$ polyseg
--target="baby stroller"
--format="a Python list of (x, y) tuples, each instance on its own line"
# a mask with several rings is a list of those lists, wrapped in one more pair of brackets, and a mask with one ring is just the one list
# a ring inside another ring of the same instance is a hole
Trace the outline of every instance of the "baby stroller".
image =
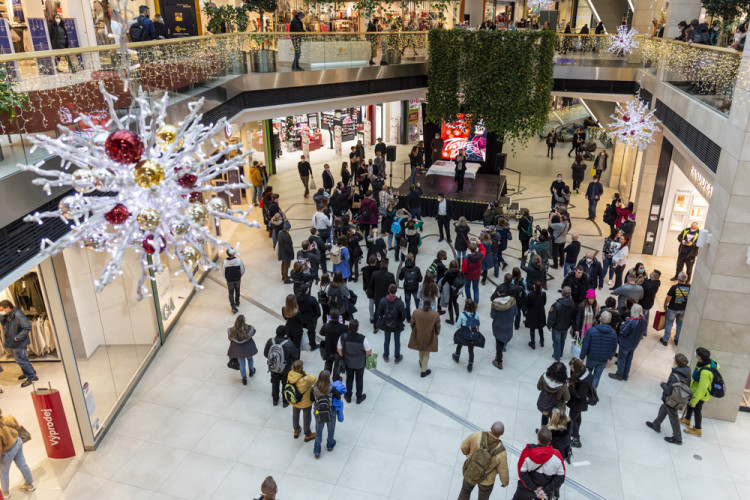
[(594, 157), (593, 153), (597, 150), (597, 145), (595, 140), (589, 140), (582, 146), (581, 151), (583, 154), (583, 159), (589, 161), (593, 161)]

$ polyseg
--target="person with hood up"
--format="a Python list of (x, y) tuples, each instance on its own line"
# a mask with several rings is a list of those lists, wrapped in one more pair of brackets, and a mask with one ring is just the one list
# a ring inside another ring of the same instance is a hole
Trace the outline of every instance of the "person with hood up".
[(540, 498), (553, 498), (565, 481), (565, 468), (563, 459), (560, 453), (551, 446), (552, 434), (548, 428), (542, 426), (537, 433), (537, 445), (528, 444), (521, 453), (518, 462), (518, 475), (519, 479), (517, 489), (512, 500), (534, 500)]
[(585, 361), (586, 368), (594, 373), (593, 383), (594, 387), (598, 387), (599, 381), (609, 359), (614, 356), (617, 349), (617, 335), (614, 329), (610, 325), (612, 318), (610, 311), (602, 311), (599, 316), (599, 323), (592, 327), (583, 338), (580, 356), (580, 360)]
[(227, 354), (230, 358), (236, 358), (239, 362), (239, 369), (242, 379), (243, 385), (247, 385), (247, 376), (252, 377), (256, 371), (253, 364), (253, 357), (258, 351), (256, 344), (252, 338), (256, 331), (253, 326), (246, 324), (244, 315), (239, 315), (236, 320), (234, 326), (228, 329), (228, 336), (230, 344)]
[(568, 380), (566, 366), (562, 363), (557, 361), (552, 363), (538, 381), (537, 388), (540, 392), (537, 402), (537, 409), (542, 413), (541, 422), (542, 426), (546, 426), (549, 420), (553, 408), (557, 408), (564, 412), (567, 403), (570, 399), (570, 395), (567, 384)]
[(300, 293), (296, 296), (300, 317), (303, 327), (307, 332), (309, 346), (311, 351), (317, 350), (319, 346), (316, 341), (317, 322), (321, 315), (321, 308), (316, 298), (311, 295), (311, 285), (305, 282), (300, 288)]
[(486, 252), (484, 245), (477, 238), (473, 238), (468, 248), (470, 253), (463, 262), (461, 270), (465, 280), (465, 290), (466, 298), (471, 298), (471, 290), (474, 289), (474, 302), (478, 304), (479, 286), (479, 281), (482, 270), (482, 262), (485, 256)]
[(680, 425), (678, 418), (678, 411), (682, 409), (672, 405), (674, 403), (667, 404), (669, 396), (675, 391), (675, 384), (681, 383), (690, 386), (690, 376), (689, 361), (683, 353), (677, 353), (674, 358), (674, 364), (671, 370), (670, 376), (666, 382), (661, 382), (663, 404), (660, 406), (657, 418), (652, 421), (647, 421), (646, 425), (657, 433), (661, 431), (660, 426), (664, 419), (668, 417), (672, 430), (672, 436), (665, 436), (664, 440), (671, 444), (682, 445), (682, 437)]
[(240, 289), (241, 279), (245, 271), (244, 263), (236, 255), (234, 250), (227, 250), (225, 259), (222, 265), (222, 269), (227, 285), (229, 296), (230, 307), (233, 313), (237, 313), (240, 300)]
[(458, 298), (462, 292), (464, 285), (464, 278), (459, 269), (459, 265), (457, 259), (450, 262), (448, 269), (445, 273), (440, 285), (441, 295), (441, 302), (448, 307), (449, 318), (446, 323), (452, 325), (458, 320), (459, 313)]
[(571, 446), (578, 448), (582, 447), (580, 439), (581, 413), (587, 411), (589, 405), (588, 400), (589, 396), (593, 389), (593, 373), (587, 369), (581, 360), (574, 358), (569, 362), (570, 372), (570, 378), (568, 382), (568, 389), (570, 394), (570, 398), (567, 404), (571, 421)]
[(342, 315), (339, 310), (334, 308), (330, 311), (330, 315), (327, 322), (321, 328), (320, 333), (324, 338), (321, 348), (325, 347), (324, 352), (324, 369), (334, 374), (343, 372), (341, 364), (341, 359), (337, 355), (336, 347), (340, 336), (348, 331), (348, 327), (345, 323)]
[(419, 352), (419, 360), (421, 372), (420, 376), (423, 378), (431, 374), (431, 370), (428, 367), (430, 352), (438, 352), (438, 336), (440, 332), (441, 323), (439, 314), (431, 306), (431, 300), (425, 299), (422, 304), (422, 308), (416, 310), (411, 317), (410, 324), (412, 329), (408, 347)]
[(400, 352), (400, 337), (403, 330), (405, 321), (408, 317), (404, 303), (396, 294), (398, 289), (396, 284), (389, 285), (388, 294), (380, 300), (377, 309), (375, 324), (377, 328), (383, 330), (385, 335), (383, 354), (383, 361), (388, 362), (391, 333), (394, 337), (394, 363), (399, 363), (403, 358)]
[(562, 288), (562, 296), (550, 308), (547, 319), (547, 327), (551, 330), (551, 334), (553, 342), (553, 357), (556, 361), (560, 361), (563, 351), (565, 338), (568, 331), (574, 323), (576, 312), (576, 305), (571, 296), (571, 289), (566, 286)]
[(647, 324), (643, 314), (642, 307), (635, 303), (631, 308), (630, 313), (630, 317), (626, 319), (620, 330), (618, 338), (619, 348), (617, 363), (618, 369), (616, 374), (609, 373), (609, 377), (619, 381), (623, 381), (628, 379), (634, 352), (643, 336), (647, 328)]
[(288, 401), (293, 407), (292, 420), (294, 432), (294, 438), (297, 439), (302, 431), (299, 421), (301, 412), (303, 417), (304, 437), (305, 442), (311, 441), (315, 439), (316, 435), (311, 429), (312, 408), (311, 390), (316, 381), (316, 376), (306, 373), (303, 368), (303, 361), (298, 359), (293, 362), (292, 367), (287, 377), (287, 383), (295, 386), (301, 396), (297, 402), (293, 401)]
[(601, 262), (595, 257), (594, 252), (587, 252), (584, 258), (579, 261), (577, 265), (583, 268), (584, 273), (588, 276), (589, 280), (588, 289), (602, 289), (603, 287), (604, 275)]
[[(705, 402), (711, 399), (711, 389), (715, 377), (714, 373), (719, 369), (719, 365), (715, 360), (711, 359), (711, 355), (709, 349), (698, 347), (695, 352), (697, 363), (692, 375), (690, 385), (693, 395), (689, 403), (684, 417), (679, 420), (681, 424), (686, 426), (685, 433), (701, 437), (702, 435), (702, 408)], [(690, 420), (695, 413), (695, 426), (690, 428)]]
[(502, 295), (492, 300), (491, 309), (492, 329), (496, 342), (496, 356), (492, 363), (497, 369), (503, 369), (503, 351), (513, 336), (515, 315), (517, 311), (516, 299), (509, 295)]

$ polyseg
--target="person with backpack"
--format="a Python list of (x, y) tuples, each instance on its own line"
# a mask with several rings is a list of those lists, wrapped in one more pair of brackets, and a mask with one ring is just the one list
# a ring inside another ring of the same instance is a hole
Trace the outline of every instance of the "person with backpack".
[(247, 385), (247, 376), (253, 377), (256, 371), (253, 365), (253, 357), (258, 351), (255, 343), (252, 338), (256, 332), (255, 328), (245, 322), (245, 315), (239, 315), (236, 320), (233, 327), (227, 329), (230, 346), (227, 353), (228, 357), (237, 359), (239, 363), (239, 369), (242, 379), (243, 385)]
[(377, 203), (374, 198), (373, 190), (367, 190), (365, 197), (361, 202), (359, 212), (360, 218), (359, 220), (361, 229), (364, 234), (369, 234), (371, 229), (377, 228), (379, 212)]
[(672, 431), (672, 436), (665, 436), (664, 440), (671, 444), (682, 445), (682, 437), (678, 413), (686, 407), (693, 395), (690, 386), (690, 377), (689, 360), (684, 354), (679, 353), (674, 356), (674, 363), (667, 381), (660, 384), (662, 389), (662, 404), (659, 409), (657, 417), (652, 421), (646, 421), (646, 425), (657, 433), (661, 432), (661, 424), (668, 416)]
[(407, 317), (411, 317), (411, 301), (414, 300), (415, 308), (419, 307), (418, 289), (423, 278), (420, 268), (415, 263), (415, 256), (408, 252), (404, 264), (399, 273), (398, 280), (403, 281), (404, 299)]
[(458, 261), (454, 260), (450, 262), (448, 269), (439, 285), (441, 293), (441, 302), (447, 305), (449, 318), (445, 323), (453, 325), (454, 321), (458, 319), (459, 312), (458, 303), (458, 298), (464, 287), (465, 282), (462, 274), (459, 269)]
[(351, 276), (350, 261), (350, 251), (347, 237), (343, 235), (337, 238), (336, 244), (332, 246), (330, 253), (330, 260), (333, 265), (332, 269), (333, 273), (340, 272), (343, 279), (347, 280)]
[(512, 296), (504, 294), (492, 300), (491, 309), (492, 327), (493, 335), (496, 341), (496, 356), (492, 363), (498, 369), (503, 369), (503, 352), (508, 343), (512, 339), (514, 328), (514, 323), (517, 309), (516, 301)]
[(518, 462), (518, 475), (519, 479), (517, 489), (512, 500), (529, 500), (553, 498), (565, 481), (565, 469), (562, 455), (551, 446), (552, 434), (548, 428), (543, 426), (537, 431), (537, 444), (528, 444), (521, 453)]
[[(277, 327), (275, 337), (268, 340), (264, 349), (264, 355), (267, 359), (268, 369), (270, 373), (270, 379), (272, 387), (272, 401), (274, 406), (277, 406), (279, 402), (280, 389), (284, 387), (287, 381), (287, 377), (293, 361), (299, 357), (300, 352), (287, 335), (287, 328), (282, 325)], [(286, 408), (289, 404), (286, 399), (283, 399), (283, 407)]]
[(585, 361), (586, 368), (594, 374), (593, 382), (593, 386), (597, 387), (602, 374), (607, 364), (608, 360), (614, 356), (617, 349), (617, 334), (614, 329), (610, 324), (612, 321), (612, 313), (607, 310), (602, 310), (599, 315), (599, 322), (587, 331), (587, 333), (583, 338), (580, 355), (581, 361)]
[(529, 248), (529, 242), (533, 235), (533, 218), (529, 213), (528, 209), (525, 208), (521, 210), (521, 217), (518, 222), (518, 230), (519, 240), (521, 244), (522, 252), (522, 259), (525, 255)]
[(484, 256), (481, 263), (481, 284), (485, 285), (489, 271), (495, 267), (495, 250), (497, 250), (497, 242), (493, 242), (494, 231), (496, 227), (492, 226), (490, 229), (493, 234), (489, 234), (491, 232), (483, 231), (480, 235), (481, 246), (484, 248)]
[(337, 347), (339, 337), (348, 330), (340, 311), (334, 308), (330, 311), (330, 315), (320, 331), (320, 335), (324, 338), (321, 348), (323, 349), (322, 355), (325, 369), (332, 373), (338, 373), (343, 370), (340, 365), (341, 361), (337, 354)]
[(568, 388), (568, 379), (566, 366), (557, 360), (549, 366), (544, 374), (541, 375), (536, 387), (540, 391), (537, 402), (537, 409), (542, 413), (541, 422), (541, 426), (546, 426), (549, 420), (553, 408), (557, 408), (564, 411), (566, 405), (570, 398), (570, 394)]
[[(695, 352), (697, 363), (691, 378), (690, 388), (692, 392), (692, 396), (686, 410), (685, 416), (678, 421), (683, 425), (686, 426), (685, 433), (699, 437), (702, 437), (702, 410), (704, 403), (714, 397), (723, 397), (725, 390), (724, 381), (719, 372), (719, 365), (715, 360), (711, 359), (711, 354), (709, 350), (700, 346)], [(690, 428), (690, 422), (694, 413), (695, 419), (695, 425)]]
[(563, 353), (564, 343), (568, 330), (574, 325), (576, 313), (576, 305), (571, 296), (571, 287), (563, 286), (561, 296), (551, 307), (547, 319), (547, 327), (551, 330), (551, 334), (553, 343), (553, 357), (556, 361), (560, 361)]
[(504, 433), (504, 423), (496, 420), (492, 425), (489, 432), (483, 431), (476, 431), (467, 437), (461, 444), (461, 451), (467, 458), (462, 468), (463, 476), (463, 481), (458, 500), (469, 500), (472, 492), (478, 485), (478, 500), (488, 500), (494, 487), (496, 475), (499, 476), (503, 489), (509, 485), (509, 473), (507, 453), (500, 438)]
[[(381, 300), (388, 294), (389, 286), (397, 283), (395, 275), (388, 271), (389, 262), (387, 258), (381, 261), (379, 269), (372, 273), (368, 286), (368, 291), (370, 291), (377, 308), (379, 306)], [(377, 324), (374, 329), (374, 333), (378, 332)], [(376, 308), (375, 315), (379, 314)]]
[(237, 313), (240, 300), (240, 289), (241, 277), (244, 275), (245, 269), (243, 262), (238, 258), (233, 250), (227, 250), (225, 259), (222, 265), (222, 270), (227, 284), (230, 306), (232, 313)]
[(581, 414), (588, 410), (588, 405), (598, 403), (598, 397), (593, 386), (593, 373), (586, 368), (583, 362), (580, 359), (574, 358), (569, 362), (570, 373), (570, 377), (568, 381), (568, 389), (570, 397), (567, 403), (571, 425), (571, 446), (579, 449), (582, 445), (580, 439)]
[(690, 294), (691, 286), (687, 281), (687, 276), (685, 272), (680, 272), (678, 275), (678, 283), (671, 286), (667, 293), (664, 304), (664, 309), (666, 312), (664, 334), (660, 341), (662, 345), (667, 346), (672, 334), (672, 327), (675, 326), (674, 345), (678, 345), (681, 330), (686, 307)]
[(333, 407), (333, 398), (339, 398), (340, 400), (341, 395), (337, 388), (331, 384), (331, 375), (328, 370), (324, 370), (319, 373), (318, 379), (312, 389), (312, 407), (316, 422), (316, 430), (313, 451), (316, 459), (320, 459), (322, 440), (322, 432), (325, 427), (327, 430), (327, 451), (332, 452), (336, 444), (334, 437), (336, 418), (335, 411)]
[(422, 304), (422, 308), (415, 310), (411, 317), (410, 324), (412, 329), (408, 347), (418, 351), (419, 355), (419, 361), (421, 372), (420, 376), (423, 378), (431, 374), (431, 370), (428, 367), (429, 357), (431, 352), (438, 352), (438, 336), (440, 332), (440, 317), (436, 310), (431, 309), (431, 299), (425, 299)]
[(473, 287), (474, 294), (473, 301), (478, 304), (479, 294), (479, 281), (482, 270), (482, 262), (486, 254), (485, 246), (476, 238), (472, 238), (472, 242), (469, 245), (469, 255), (463, 261), (461, 271), (464, 277), (465, 283), (465, 293), (467, 298), (471, 298), (471, 291)]
[(364, 238), (361, 233), (357, 231), (354, 227), (350, 227), (346, 238), (349, 256), (350, 276), (348, 279), (350, 282), (354, 282), (358, 281), (359, 275), (359, 262), (363, 254), (360, 243)]
[(363, 285), (363, 289), (368, 299), (368, 307), (370, 324), (375, 325), (375, 314), (377, 306), (373, 297), (373, 292), (370, 286), (370, 281), (373, 273), (380, 268), (377, 262), (377, 258), (373, 255), (368, 257), (368, 265), (362, 268)]
[(467, 370), (470, 374), (473, 370), (474, 354), (474, 347), (477, 346), (483, 348), (485, 343), (485, 339), (479, 331), (480, 321), (480, 315), (476, 312), (477, 306), (470, 298), (465, 301), (464, 310), (458, 318), (456, 323), (457, 329), (454, 335), (454, 342), (456, 345), (456, 351), (452, 355), (452, 359), (458, 364), (461, 352), (463, 346), (467, 346), (469, 354)]
[[(302, 360), (298, 359), (293, 362), (287, 377), (287, 382), (284, 388), (284, 399), (293, 406), (292, 420), (294, 432), (294, 438), (297, 439), (303, 429), (305, 434), (304, 441), (307, 442), (315, 439), (316, 433), (311, 431), (312, 405), (312, 388), (316, 381), (316, 377), (311, 374), (307, 374), (304, 370)], [(304, 429), (299, 426), (300, 414), (302, 414)]]
[(445, 250), (439, 250), (436, 255), (436, 257), (426, 271), (432, 274), (436, 282), (440, 283), (440, 281), (444, 276), (447, 269), (443, 261), (447, 260), (447, 254)]
[(149, 7), (145, 5), (141, 5), (139, 8), (139, 16), (136, 18), (134, 23), (130, 25), (129, 32), (130, 42), (136, 42), (147, 41), (156, 39), (154, 24), (150, 19), (150, 11)]
[(467, 219), (462, 215), (454, 225), (455, 237), (455, 241), (454, 248), (456, 253), (456, 257), (460, 265), (464, 259), (465, 259), (469, 244), (469, 234), (470, 228)]
[(302, 324), (303, 328), (307, 330), (308, 341), (310, 351), (315, 351), (319, 347), (316, 341), (317, 322), (321, 315), (321, 311), (320, 306), (316, 298), (311, 295), (311, 285), (305, 282), (300, 288), (299, 294), (296, 297), (299, 310), (300, 320)]
[(400, 336), (404, 328), (404, 324), (408, 317), (405, 306), (402, 300), (396, 295), (398, 288), (396, 284), (390, 284), (387, 297), (382, 298), (377, 308), (377, 315), (375, 319), (375, 324), (377, 328), (384, 331), (384, 338), (383, 361), (388, 362), (391, 333), (394, 337), (394, 363), (399, 363), (403, 358), (400, 352)]
[(327, 291), (329, 308), (339, 310), (345, 319), (351, 319), (357, 310), (354, 304), (356, 297), (348, 288), (340, 272), (337, 271), (333, 276), (332, 282)]
[[(396, 207), (396, 201), (391, 201), (386, 204), (381, 206), (386, 207), (384, 214), (381, 218), (381, 234), (387, 234), (387, 250), (395, 250), (394, 243), (394, 235), (396, 238), (396, 245), (398, 245), (398, 234), (394, 232), (394, 227), (398, 233), (401, 229), (400, 222), (396, 223), (398, 210)], [(390, 186), (386, 189), (390, 190)]]
[(346, 371), (346, 393), (344, 397), (347, 403), (351, 403), (352, 389), (356, 380), (356, 404), (360, 404), (366, 399), (366, 395), (363, 391), (363, 379), (367, 355), (368, 356), (372, 354), (372, 349), (366, 337), (358, 332), (359, 327), (359, 323), (356, 319), (352, 319), (349, 325), (349, 331), (341, 335), (338, 340), (337, 349), (339, 355), (343, 358)]

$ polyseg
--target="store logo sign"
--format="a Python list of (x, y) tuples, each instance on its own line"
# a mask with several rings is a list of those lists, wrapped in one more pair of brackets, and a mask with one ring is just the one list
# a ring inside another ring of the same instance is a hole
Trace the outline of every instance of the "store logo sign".
[(49, 440), (51, 445), (54, 446), (58, 445), (60, 441), (60, 436), (56, 429), (55, 424), (52, 417), (52, 409), (42, 409), (42, 416), (44, 420), (48, 430)]
[(691, 180), (702, 192), (707, 201), (711, 198), (713, 187), (710, 181), (703, 176), (702, 173), (697, 170), (695, 166), (691, 166), (690, 176)]

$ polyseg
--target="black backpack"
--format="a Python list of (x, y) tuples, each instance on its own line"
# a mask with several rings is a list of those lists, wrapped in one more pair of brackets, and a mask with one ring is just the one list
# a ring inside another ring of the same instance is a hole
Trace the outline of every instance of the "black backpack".
[(541, 390), (537, 402), (537, 407), (539, 411), (546, 414), (550, 414), (557, 404), (557, 396), (553, 393), (551, 393), (545, 390)]
[(313, 412), (318, 423), (328, 423), (332, 421), (332, 408), (331, 393), (324, 395), (320, 392), (316, 386), (314, 386), (313, 391), (315, 398), (313, 405)]
[(405, 268), (404, 273), (404, 283), (403, 287), (405, 291), (414, 291), (418, 290), (419, 286), (418, 272), (415, 266), (411, 268)]
[(130, 25), (129, 30), (129, 34), (131, 42), (137, 42), (146, 40), (146, 33), (143, 24), (145, 19), (140, 15), (136, 20), (136, 22)]
[(361, 218), (364, 219), (369, 219), (371, 214), (370, 213), (369, 205), (367, 204), (366, 204), (362, 206)]
[(722, 376), (717, 369), (709, 367), (705, 367), (700, 370), (706, 369), (713, 373), (713, 381), (711, 386), (709, 392), (712, 397), (720, 398), (724, 397), (726, 390), (725, 383)]
[(380, 327), (384, 329), (393, 329), (397, 328), (398, 324), (398, 308), (395, 302), (388, 302), (385, 308), (381, 322)]
[(488, 209), (483, 216), (483, 222), (484, 226), (491, 226), (495, 225), (496, 217), (496, 215), (494, 211), (490, 209)]
[(450, 285), (451, 289), (451, 295), (458, 296), (465, 285), (465, 281), (462, 274), (458, 274)]
[(614, 202), (608, 205), (607, 205), (603, 215), (603, 221), (608, 224), (613, 224), (616, 220), (618, 215), (617, 213), (616, 206)]

